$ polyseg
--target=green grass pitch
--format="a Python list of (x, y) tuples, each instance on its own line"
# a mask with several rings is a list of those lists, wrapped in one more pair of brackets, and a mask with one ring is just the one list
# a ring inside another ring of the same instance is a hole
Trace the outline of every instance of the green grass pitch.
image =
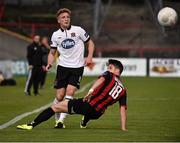
[[(24, 118), (21, 120), (4, 129), (0, 129), (0, 142), (36, 142), (34, 141), (48, 142), (52, 141), (57, 142), (73, 141), (78, 142), (99, 142), (105, 142), (142, 141), (180, 141), (180, 87), (180, 78), (169, 78), (127, 77), (123, 77), (122, 80), (127, 89), (128, 96), (127, 127), (128, 131), (124, 132), (120, 130), (120, 125), (118, 104), (111, 106), (101, 118), (90, 122), (87, 129), (79, 129), (79, 123), (82, 116), (78, 115), (68, 116), (65, 122), (66, 126), (66, 129), (54, 129), (54, 117), (30, 131), (19, 130), (15, 128), (18, 124), (22, 124), (32, 121), (37, 114), (33, 114)], [(54, 75), (48, 75), (47, 82), (45, 89), (39, 91), (41, 95), (36, 97), (34, 96), (26, 97), (23, 92), (25, 81), (25, 77), (16, 77), (17, 86), (12, 87), (0, 87), (0, 126), (17, 116), (26, 112), (29, 112), (53, 101), (55, 95), (55, 91), (52, 86), (53, 85)], [(94, 77), (84, 77), (81, 84), (82, 87), (96, 78)], [(84, 96), (88, 89), (86, 91), (75, 96), (77, 97)]]

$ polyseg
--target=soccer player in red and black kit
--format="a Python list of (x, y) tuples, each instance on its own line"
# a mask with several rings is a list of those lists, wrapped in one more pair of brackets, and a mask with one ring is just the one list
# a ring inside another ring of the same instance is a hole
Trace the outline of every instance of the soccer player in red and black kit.
[(84, 115), (80, 124), (80, 128), (85, 128), (89, 120), (93, 119), (97, 119), (104, 113), (108, 106), (109, 106), (119, 101), (120, 106), (121, 122), (121, 129), (125, 131), (126, 129), (126, 106), (127, 108), (126, 101), (127, 99), (126, 90), (119, 78), (123, 70), (123, 66), (121, 62), (117, 60), (111, 58), (108, 62), (108, 70), (101, 75), (98, 79), (92, 86), (88, 93), (87, 94), (84, 98), (77, 99), (73, 99), (69, 101), (65, 100), (60, 102), (57, 104), (53, 105), (45, 110), (36, 117), (35, 120), (28, 124), (20, 125), (16, 127), (20, 129), (30, 130), (42, 122), (47, 120), (57, 112), (62, 112), (72, 114), (80, 114)]

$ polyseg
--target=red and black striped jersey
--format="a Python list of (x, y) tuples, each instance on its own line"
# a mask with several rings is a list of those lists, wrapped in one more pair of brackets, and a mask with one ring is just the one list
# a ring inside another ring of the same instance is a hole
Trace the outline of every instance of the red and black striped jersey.
[(102, 75), (105, 79), (103, 83), (96, 88), (92, 94), (92, 96), (89, 102), (90, 105), (96, 109), (96, 111), (103, 113), (107, 108), (109, 106), (113, 104), (118, 101), (119, 101), (120, 105), (126, 106), (126, 90), (122, 84), (122, 83), (118, 77), (112, 73), (108, 71), (106, 71), (99, 77), (102, 77)]

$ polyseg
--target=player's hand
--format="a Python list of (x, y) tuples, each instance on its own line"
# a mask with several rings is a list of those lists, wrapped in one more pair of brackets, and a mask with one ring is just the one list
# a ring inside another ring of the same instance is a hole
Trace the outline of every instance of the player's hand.
[(45, 69), (46, 72), (50, 71), (50, 70), (52, 66), (51, 64), (48, 64)]
[(85, 66), (89, 66), (89, 65), (93, 64), (92, 58), (88, 57), (86, 58), (85, 59)]
[(85, 101), (89, 102), (91, 98), (92, 94), (94, 90), (94, 89), (91, 88), (88, 92), (86, 96), (85, 96), (83, 100), (85, 103)]
[(91, 97), (91, 94), (87, 94), (84, 98), (83, 101), (85, 102), (89, 102)]
[(29, 65), (29, 70), (32, 70), (33, 66), (34, 65)]

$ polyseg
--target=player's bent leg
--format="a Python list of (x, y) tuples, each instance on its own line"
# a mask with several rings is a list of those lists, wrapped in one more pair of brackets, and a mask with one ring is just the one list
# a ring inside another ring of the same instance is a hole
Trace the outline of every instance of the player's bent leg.
[[(56, 104), (57, 104), (64, 99), (66, 89), (65, 91), (65, 88), (59, 88), (61, 89), (57, 89), (56, 93), (56, 97), (53, 103)], [(55, 113), (55, 128), (63, 128), (63, 124), (60, 122), (59, 121), (61, 114), (62, 113)]]
[(68, 111), (68, 101), (65, 100), (61, 102), (46, 109), (37, 116), (30, 124), (20, 125), (17, 126), (18, 129), (29, 130), (33, 129), (34, 127), (47, 120), (55, 114), (55, 112), (63, 112), (67, 113)]
[(55, 114), (54, 110), (50, 107), (46, 109), (37, 116), (34, 120), (35, 121), (30, 122), (32, 123), (22, 125), (18, 125), (17, 127), (18, 129), (29, 130), (33, 129), (34, 127), (47, 120)]
[(57, 89), (56, 92), (56, 98), (58, 102), (59, 100), (59, 102), (63, 100), (66, 92), (66, 89), (64, 88), (59, 88), (61, 89)]
[(78, 88), (73, 85), (68, 84), (67, 88), (66, 89), (66, 95), (73, 96), (77, 89)]
[[(52, 109), (56, 112), (63, 112), (60, 114), (64, 113), (67, 113), (68, 111), (68, 106), (67, 108), (68, 102), (69, 101), (65, 100), (60, 102), (59, 103), (52, 106)], [(63, 122), (59, 121), (57, 121), (55, 125), (55, 128), (65, 128), (65, 124), (64, 126)]]
[[(55, 121), (58, 121), (59, 117), (60, 119), (60, 114), (62, 113), (55, 113)], [(53, 102), (53, 104), (57, 104), (61, 101), (56, 100), (58, 99), (56, 97)]]
[(68, 101), (66, 100), (64, 100), (62, 101), (57, 104), (55, 104), (51, 106), (52, 110), (56, 113), (59, 112), (64, 113), (68, 113)]
[[(60, 119), (56, 121), (55, 129), (56, 128), (65, 128), (65, 126), (64, 121), (68, 114), (66, 113), (61, 113), (59, 118)], [(66, 101), (69, 101), (73, 99), (73, 97), (71, 96), (66, 95), (65, 98)]]
[[(68, 85), (66, 89), (66, 95), (64, 99), (68, 101), (73, 99), (73, 96), (75, 92), (77, 89), (76, 87), (72, 85)], [(61, 113), (60, 118), (59, 116), (59, 120), (56, 121), (55, 129), (56, 128), (65, 128), (64, 119), (65, 121), (65, 118), (69, 115), (66, 113)]]

